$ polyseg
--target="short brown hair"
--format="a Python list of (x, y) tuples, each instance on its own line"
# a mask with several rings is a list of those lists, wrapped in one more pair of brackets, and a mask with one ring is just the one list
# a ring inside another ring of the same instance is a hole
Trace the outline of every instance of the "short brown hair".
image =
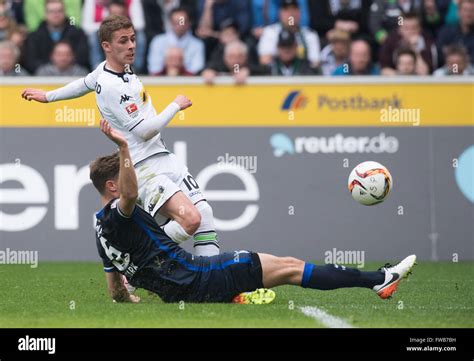
[(112, 15), (104, 19), (100, 26), (98, 33), (99, 35), (99, 39), (101, 43), (104, 41), (111, 42), (113, 33), (118, 30), (125, 29), (133, 28), (133, 24), (129, 18), (125, 16), (116, 15)]
[(102, 196), (105, 190), (105, 185), (108, 180), (115, 180), (119, 173), (120, 161), (118, 152), (116, 152), (111, 155), (99, 157), (89, 164), (90, 172), (90, 178), (94, 186)]

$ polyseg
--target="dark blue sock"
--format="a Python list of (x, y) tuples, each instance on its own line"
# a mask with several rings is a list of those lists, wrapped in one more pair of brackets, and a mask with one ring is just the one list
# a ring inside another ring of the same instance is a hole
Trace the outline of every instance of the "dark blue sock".
[(320, 266), (307, 263), (305, 265), (301, 286), (305, 288), (310, 288), (322, 290), (329, 290), (347, 287), (357, 287), (372, 288), (376, 285), (382, 284), (385, 279), (385, 273), (380, 271), (370, 272), (363, 272), (357, 269), (331, 264)]

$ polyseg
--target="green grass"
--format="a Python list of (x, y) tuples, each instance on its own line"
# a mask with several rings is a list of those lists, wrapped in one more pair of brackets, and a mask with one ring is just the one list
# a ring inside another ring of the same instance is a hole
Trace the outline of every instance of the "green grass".
[[(43, 262), (36, 269), (18, 265), (0, 265), (0, 327), (304, 327), (323, 327), (317, 321), (302, 314), (298, 309), (303, 306), (315, 306), (358, 327), (474, 327), (474, 262), (446, 263), (420, 262), (409, 279), (403, 281), (393, 299), (383, 302), (371, 291), (364, 289), (344, 289), (333, 291), (319, 291), (287, 286), (276, 288), (277, 298), (273, 304), (260, 306), (225, 304), (185, 304), (182, 310), (178, 304), (164, 304), (157, 296), (153, 296), (142, 290), (137, 291), (142, 298), (141, 304), (113, 304), (107, 295), (104, 275), (98, 263), (63, 263)], [(379, 264), (369, 264), (368, 269), (375, 269)]]

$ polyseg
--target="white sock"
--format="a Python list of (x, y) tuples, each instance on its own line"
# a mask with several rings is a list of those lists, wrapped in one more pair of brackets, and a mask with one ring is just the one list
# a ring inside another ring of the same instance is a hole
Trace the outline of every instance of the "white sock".
[(213, 256), (219, 254), (219, 246), (217, 236), (214, 225), (212, 208), (210, 206), (206, 201), (202, 201), (198, 203), (197, 202), (196, 207), (199, 211), (201, 215), (201, 222), (199, 227), (196, 231), (193, 236), (194, 242), (194, 254), (197, 256)]
[(179, 244), (187, 240), (192, 236), (187, 233), (179, 223), (173, 220), (169, 222), (164, 226), (162, 228), (167, 235), (175, 242)]

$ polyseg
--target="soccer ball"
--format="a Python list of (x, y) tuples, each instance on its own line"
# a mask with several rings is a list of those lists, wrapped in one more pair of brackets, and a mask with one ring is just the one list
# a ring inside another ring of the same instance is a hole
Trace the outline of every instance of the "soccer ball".
[(392, 176), (386, 167), (379, 163), (372, 161), (367, 161), (357, 165), (352, 171), (349, 176), (348, 185), (349, 190), (356, 201), (364, 205), (374, 205), (382, 202), (387, 197), (393, 186)]

